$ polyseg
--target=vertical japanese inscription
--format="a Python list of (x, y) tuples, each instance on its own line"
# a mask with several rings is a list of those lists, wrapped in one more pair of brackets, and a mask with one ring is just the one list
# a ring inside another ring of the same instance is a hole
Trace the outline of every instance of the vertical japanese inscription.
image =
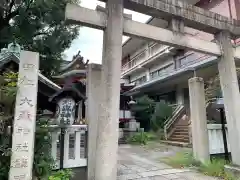
[(18, 86), (18, 90), (16, 98), (15, 111), (14, 129), (13, 133), (12, 150), (11, 163), (9, 176), (9, 180), (32, 180), (32, 169), (34, 149), (34, 136), (36, 120), (36, 115), (37, 99), (38, 77), (39, 57), (38, 53), (31, 52), (27, 51), (22, 51), (20, 57), (19, 71)]

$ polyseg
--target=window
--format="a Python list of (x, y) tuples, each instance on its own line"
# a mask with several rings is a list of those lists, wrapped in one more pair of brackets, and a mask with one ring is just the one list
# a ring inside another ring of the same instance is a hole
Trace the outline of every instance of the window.
[(150, 73), (150, 76), (152, 79), (166, 74), (173, 70), (174, 69), (174, 65), (172, 63), (168, 65), (157, 70)]
[(192, 52), (194, 53), (190, 53), (186, 55), (182, 58), (180, 60), (181, 67), (188, 66), (195, 63), (200, 61), (201, 59), (205, 57), (206, 59), (205, 54), (201, 53)]
[(130, 82), (132, 83), (136, 83), (136, 85), (138, 85), (142, 84), (147, 81), (147, 80), (146, 76), (143, 76), (133, 81)]

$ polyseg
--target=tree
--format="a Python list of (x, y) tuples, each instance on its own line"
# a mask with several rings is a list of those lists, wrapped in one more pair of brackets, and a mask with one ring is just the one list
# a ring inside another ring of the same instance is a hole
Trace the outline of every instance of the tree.
[[(216, 75), (208, 79), (205, 84), (205, 89), (206, 101), (208, 101), (212, 99), (222, 97), (222, 93), (221, 89), (220, 82), (219, 74), (216, 74)], [(238, 79), (240, 79), (240, 68), (236, 68), (237, 74)]]
[(79, 26), (65, 23), (65, 8), (67, 3), (79, 3), (78, 0), (1, 0), (0, 5), (0, 48), (6, 47), (8, 43), (14, 42), (19, 43), (25, 50), (35, 51), (40, 53), (40, 68), (42, 73), (47, 76), (51, 76), (57, 72), (60, 66), (62, 59), (62, 54), (64, 50), (70, 47), (71, 43), (78, 35), (79, 30)]
[(147, 95), (140, 97), (136, 99), (136, 104), (132, 105), (131, 110), (133, 113), (137, 121), (138, 121), (142, 124), (140, 125), (146, 129), (144, 130), (149, 130), (150, 128), (150, 120), (152, 115), (154, 111), (155, 104), (154, 100), (150, 99)]
[(151, 129), (154, 131), (158, 131), (159, 129), (163, 129), (164, 127), (164, 125), (165, 121), (173, 115), (173, 108), (164, 102), (162, 101), (156, 103), (154, 113), (152, 114), (151, 121)]
[(13, 111), (14, 107), (15, 97), (17, 90), (16, 86), (17, 80), (17, 74), (12, 72), (10, 72), (3, 75), (0, 75), (0, 179), (2, 180), (6, 180), (8, 179), (8, 175), (10, 163), (11, 147), (11, 133), (8, 131), (11, 129), (7, 128), (12, 125), (13, 119)]

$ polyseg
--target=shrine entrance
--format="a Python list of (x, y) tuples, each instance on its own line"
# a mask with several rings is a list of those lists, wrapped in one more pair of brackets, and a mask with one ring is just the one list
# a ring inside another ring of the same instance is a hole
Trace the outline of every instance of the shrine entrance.
[[(105, 11), (87, 9), (73, 4), (68, 4), (66, 8), (66, 19), (70, 22), (100, 29), (104, 31), (103, 52), (103, 60), (102, 67), (92, 67), (98, 71), (93, 73), (95, 78), (88, 78), (100, 86), (94, 86), (92, 82), (88, 82), (91, 87), (87, 90), (88, 104), (87, 117), (89, 121), (88, 133), (94, 138), (88, 138), (88, 140), (94, 140), (89, 145), (88, 158), (88, 171), (89, 179), (103, 180), (113, 180), (117, 179), (117, 162), (118, 140), (119, 106), (122, 45), (122, 34), (133, 36), (184, 49), (187, 49), (219, 57), (218, 68), (224, 99), (224, 105), (226, 112), (226, 117), (229, 130), (229, 140), (232, 156), (233, 164), (240, 165), (240, 158), (239, 154), (240, 148), (240, 123), (238, 119), (240, 115), (240, 101), (239, 86), (237, 82), (235, 60), (240, 60), (240, 48), (233, 47), (231, 40), (236, 40), (240, 35), (240, 22), (190, 5), (187, 2), (175, 0), (108, 0)], [(31, 77), (31, 87), (28, 82), (20, 83), (16, 101), (14, 128), (13, 147), (16, 148), (19, 142), (23, 144), (27, 142), (30, 150), (21, 152), (14, 150), (12, 154), (11, 169), (9, 174), (10, 180), (21, 180), (32, 179), (32, 173), (33, 155), (37, 94), (37, 86), (39, 57), (38, 53), (28, 52), (22, 52), (19, 73), (20, 78), (27, 76)], [(71, 122), (75, 109), (70, 108), (71, 114), (69, 117), (69, 109), (62, 114), (58, 113), (60, 119), (58, 129), (55, 134), (53, 150), (57, 160), (58, 154), (62, 157), (56, 165), (56, 168), (62, 168), (76, 165), (82, 165), (86, 164), (86, 156), (83, 152), (84, 145), (82, 145), (87, 127), (82, 130), (83, 126), (74, 126)], [(209, 160), (208, 140), (206, 140), (206, 118), (204, 92), (204, 83), (202, 78), (195, 77), (189, 80), (191, 109), (193, 135), (193, 147), (194, 155), (197, 160), (205, 161)], [(122, 13), (124, 8), (140, 12), (158, 18), (163, 18), (170, 24), (169, 29), (166, 29), (134, 21), (127, 15)], [(205, 41), (188, 35), (182, 31), (184, 26), (193, 28), (210, 33), (214, 36), (216, 41)], [(59, 104), (62, 98), (72, 97), (76, 103), (85, 98), (73, 89), (67, 87), (57, 94), (52, 98)], [(19, 119), (27, 111), (34, 117), (30, 123), (26, 123), (27, 118)], [(23, 126), (28, 134), (26, 136), (23, 131), (18, 131)], [(19, 161), (24, 165), (23, 169), (19, 168)], [(63, 143), (58, 144), (59, 134)], [(75, 141), (71, 140), (73, 135), (75, 135)], [(59, 108), (59, 112), (64, 110)]]
[[(187, 1), (169, 0), (101, 0), (106, 3), (106, 8), (92, 10), (73, 4), (68, 4), (65, 11), (66, 20), (70, 23), (78, 24), (102, 30), (104, 31), (103, 40), (103, 48), (102, 67), (92, 67), (98, 71), (92, 73), (94, 77), (89, 84), (95, 82), (99, 85), (99, 89), (92, 85), (94, 89), (89, 88), (90, 93), (88, 93), (89, 105), (89, 135), (96, 138), (91, 138), (91, 156), (89, 156), (88, 173), (89, 179), (105, 180), (116, 180), (117, 164), (118, 139), (119, 99), (121, 70), (122, 48), (122, 35), (132, 36), (156, 42), (161, 44), (211, 55), (218, 57), (218, 68), (224, 99), (224, 104), (229, 131), (229, 142), (231, 149), (233, 163), (240, 166), (240, 158), (238, 154), (240, 150), (240, 139), (240, 133), (238, 129), (240, 125), (238, 121), (240, 102), (239, 86), (237, 82), (235, 60), (240, 60), (240, 48), (234, 47), (231, 41), (237, 39), (240, 35), (240, 22), (200, 8), (190, 5)], [(207, 126), (204, 87), (204, 81), (200, 76), (189, 79), (191, 117), (192, 121), (192, 133), (194, 157), (203, 162), (209, 160), (209, 143), (206, 136)], [(133, 21), (129, 15), (122, 12), (124, 8), (148, 15), (152, 17), (164, 19), (169, 27), (160, 27)], [(184, 29), (186, 27), (191, 28), (208, 33), (213, 37), (214, 41), (206, 41), (187, 34)], [(97, 104), (92, 101), (96, 100)]]
[[(56, 106), (55, 125), (51, 125), (52, 143), (52, 156), (56, 162), (55, 169), (72, 168), (81, 167), (85, 167), (87, 164), (87, 126), (85, 120), (83, 116), (85, 110), (86, 109), (82, 107), (85, 106), (85, 92), (82, 92), (76, 88), (75, 89), (74, 83), (65, 83), (63, 88), (50, 97), (49, 100), (51, 102), (55, 102)], [(83, 75), (85, 78), (85, 73)]]

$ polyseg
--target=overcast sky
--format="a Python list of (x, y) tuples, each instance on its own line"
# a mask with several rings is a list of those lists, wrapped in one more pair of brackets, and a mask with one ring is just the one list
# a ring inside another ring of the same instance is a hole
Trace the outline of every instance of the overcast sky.
[[(71, 47), (65, 51), (64, 55), (65, 54), (67, 59), (65, 60), (71, 60), (73, 55), (75, 55), (80, 49), (82, 55), (85, 59), (89, 59), (91, 63), (98, 63), (100, 64), (102, 60), (102, 49), (103, 31), (85, 27), (81, 27), (79, 37), (73, 41)], [(141, 22), (145, 22), (151, 17), (146, 15), (128, 10), (124, 10), (124, 12), (128, 14), (132, 14), (132, 16), (133, 20)], [(81, 0), (81, 6), (93, 9), (98, 5), (105, 6), (105, 3), (100, 2), (96, 0)], [(123, 41), (124, 41), (128, 38), (127, 37), (123, 37)]]

